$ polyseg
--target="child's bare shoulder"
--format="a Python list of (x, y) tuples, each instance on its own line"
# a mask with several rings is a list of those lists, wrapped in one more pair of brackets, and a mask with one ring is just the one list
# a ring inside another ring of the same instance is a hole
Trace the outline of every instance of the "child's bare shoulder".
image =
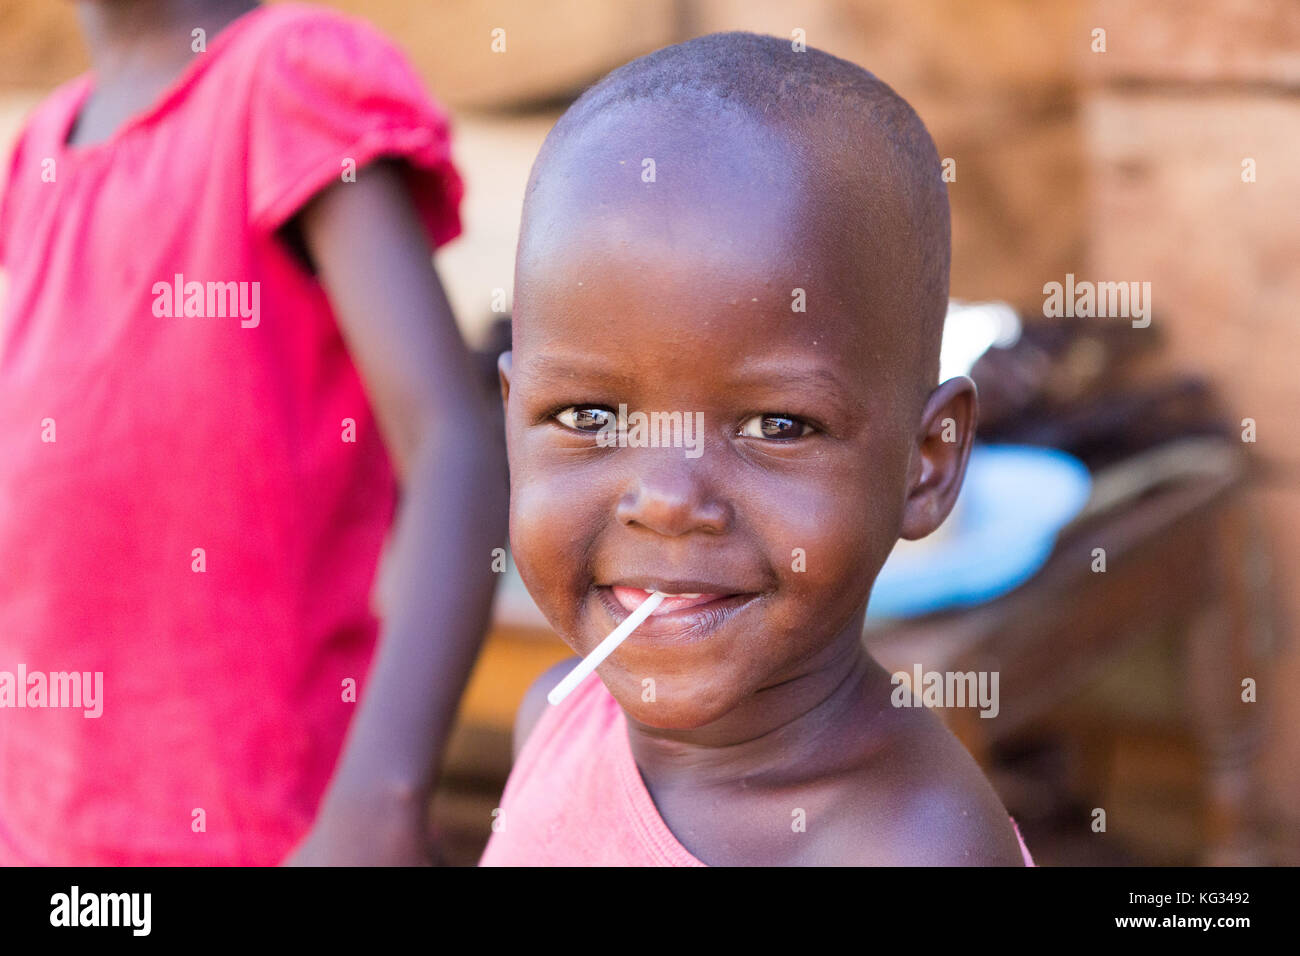
[(516, 759), (540, 717), (548, 705), (547, 695), (576, 664), (580, 660), (575, 657), (569, 657), (553, 665), (536, 678), (525, 693), (517, 711), (513, 731), (513, 755)]
[(833, 785), (836, 804), (827, 815), (826, 834), (816, 843), (826, 862), (851, 865), (989, 866), (994, 865), (1024, 865), (1019, 844), (1005, 808), (973, 757), (932, 712), (922, 709), (892, 709), (884, 715), (883, 742), (872, 748)]

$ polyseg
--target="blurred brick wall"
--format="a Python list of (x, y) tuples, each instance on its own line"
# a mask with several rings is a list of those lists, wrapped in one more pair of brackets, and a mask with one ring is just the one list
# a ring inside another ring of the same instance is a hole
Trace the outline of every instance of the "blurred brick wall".
[(51, 2), (47, 0), (0, 0), (0, 88), (8, 89), (19, 88), (48, 89), (85, 68), (86, 60), (84, 49), (77, 34), (74, 3), (68, 2)]
[[(1262, 486), (1259, 498), (1283, 598), (1281, 666), (1259, 680), (1260, 693), (1268, 698), (1274, 723), (1266, 760), (1270, 805), (1295, 862), (1300, 855), (1300, 699), (1300, 645), (1295, 639), (1300, 610), (1300, 359), (1300, 137), (1300, 5), (1291, 0), (1215, 0), (1193, 5), (1174, 0), (1092, 0), (1084, 27), (1107, 29), (1107, 52), (1085, 58), (1084, 114), (1090, 179), (1086, 268), (1088, 276), (1151, 281), (1156, 320), (1167, 331), (1166, 367), (1206, 372), (1222, 391), (1237, 420), (1253, 417), (1259, 429), (1255, 446)], [(1255, 159), (1256, 182), (1242, 182), (1242, 162)]]

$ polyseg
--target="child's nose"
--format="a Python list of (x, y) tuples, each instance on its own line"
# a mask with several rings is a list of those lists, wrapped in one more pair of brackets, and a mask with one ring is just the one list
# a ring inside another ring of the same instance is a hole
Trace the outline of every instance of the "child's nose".
[(616, 510), (617, 519), (626, 526), (639, 525), (664, 536), (678, 536), (693, 532), (724, 533), (731, 524), (732, 508), (710, 492), (709, 485), (696, 461), (679, 459), (675, 461), (662, 460), (655, 466), (639, 468), (629, 479), (628, 486), (620, 498)]

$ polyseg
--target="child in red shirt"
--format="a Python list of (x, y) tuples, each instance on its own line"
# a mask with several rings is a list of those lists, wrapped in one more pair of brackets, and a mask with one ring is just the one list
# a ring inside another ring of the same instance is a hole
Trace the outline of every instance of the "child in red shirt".
[[(493, 586), (487, 557), (505, 536), (504, 460), (429, 251), (458, 234), (461, 182), (450, 160), (446, 119), (393, 46), (361, 23), (296, 3), (263, 7), (243, 0), (81, 2), (95, 72), (60, 87), (31, 117), (14, 150), (0, 212), (0, 259), (9, 283), (0, 318), (0, 820), (0, 864), (273, 864), (292, 854), (297, 862), (384, 863), (429, 861), (424, 813), (445, 736), (487, 620)], [(369, 603), (382, 547), (396, 513), (401, 515), (383, 573), (383, 635)], [(51, 692), (59, 675), (76, 672), (101, 713)]]

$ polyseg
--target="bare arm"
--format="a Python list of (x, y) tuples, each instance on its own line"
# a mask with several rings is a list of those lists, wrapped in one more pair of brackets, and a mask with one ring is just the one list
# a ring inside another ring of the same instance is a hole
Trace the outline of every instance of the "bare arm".
[(398, 168), (380, 163), (362, 170), (355, 183), (339, 183), (317, 196), (298, 218), (301, 230), (375, 411), (402, 490), (395, 532), (382, 570), (383, 620), (379, 643), (366, 688), (314, 829), (294, 860), (309, 863), (407, 863), (427, 860), (424, 818), (456, 709), (488, 623), (495, 580), (490, 571), (490, 551), (506, 541), (507, 490), (505, 457), (470, 359), (431, 261), (431, 252)]

